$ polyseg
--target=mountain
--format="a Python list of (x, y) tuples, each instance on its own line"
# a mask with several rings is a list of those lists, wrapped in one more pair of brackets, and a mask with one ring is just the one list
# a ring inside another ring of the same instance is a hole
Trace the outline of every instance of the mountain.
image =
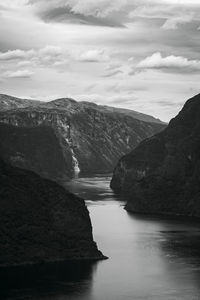
[(103, 105), (98, 105), (92, 102), (83, 101), (79, 102), (78, 102), (71, 98), (64, 98), (53, 100), (54, 101), (45, 102), (37, 100), (23, 99), (3, 94), (0, 94), (0, 110), (6, 110), (18, 108), (22, 108), (36, 106), (41, 106), (54, 107), (65, 109), (69, 109), (69, 105), (72, 109), (72, 106), (76, 107), (77, 109), (82, 107), (83, 108), (92, 108), (97, 110), (101, 112), (121, 113), (132, 117), (139, 120), (150, 123), (166, 124), (159, 119), (149, 115), (145, 114), (132, 110), (121, 108), (114, 107)]
[(16, 97), (10, 96), (4, 94), (0, 94), (0, 110), (6, 110), (11, 109), (22, 108), (30, 106), (36, 106), (43, 102), (35, 100), (21, 99)]
[(111, 173), (119, 158), (137, 146), (139, 142), (165, 128), (165, 124), (153, 123), (144, 122), (124, 113), (116, 111), (110, 111), (95, 104), (89, 103), (81, 103), (69, 98), (64, 98), (48, 102), (37, 103), (37, 105), (27, 106), (18, 108), (3, 110), (0, 111), (0, 122), (20, 127), (27, 128), (42, 126), (47, 126), (52, 128), (59, 142), (66, 161), (68, 174), (90, 174), (110, 172)]
[(133, 212), (146, 213), (182, 215), (200, 217), (200, 94), (188, 100), (181, 111), (175, 118), (171, 120), (167, 128), (163, 131), (141, 142), (139, 146), (127, 155), (121, 158), (115, 169), (111, 183), (111, 187), (117, 192), (125, 195), (127, 202), (126, 209)]
[(93, 240), (91, 224), (88, 211), (83, 200), (65, 190), (65, 189), (54, 182), (40, 177), (33, 172), (14, 167), (6, 163), (0, 158), (0, 229), (0, 267), (27, 264), (76, 259), (87, 259), (92, 260), (103, 259), (104, 257), (97, 247)]
[[(149, 115), (138, 112), (133, 110), (121, 108), (114, 107), (108, 106), (97, 105), (93, 103), (92, 104), (93, 105), (95, 105), (98, 110), (102, 111), (106, 111), (114, 113), (121, 113), (139, 120), (150, 123), (166, 124), (159, 119)], [(91, 104), (90, 102), (80, 102), (83, 103), (86, 107), (86, 105), (90, 106)]]
[(69, 172), (71, 162), (66, 159), (63, 153), (63, 151), (58, 139), (54, 131), (51, 127), (38, 125), (38, 127), (19, 127), (7, 124), (0, 123), (0, 156), (6, 161), (15, 166), (34, 171), (43, 177), (51, 179), (56, 179), (61, 182), (62, 181), (70, 178), (73, 174)]

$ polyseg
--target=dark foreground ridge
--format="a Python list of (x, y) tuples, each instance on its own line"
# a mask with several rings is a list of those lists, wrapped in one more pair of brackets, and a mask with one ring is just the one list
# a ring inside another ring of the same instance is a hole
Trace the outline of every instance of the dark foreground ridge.
[(62, 148), (56, 135), (54, 131), (51, 127), (47, 126), (29, 127), (25, 127), (13, 126), (8, 124), (0, 123), (0, 156), (6, 161), (10, 164), (20, 168), (27, 169), (37, 173), (41, 176), (52, 180), (56, 178), (57, 181), (61, 182), (70, 178), (72, 174), (68, 172), (70, 163), (65, 157), (63, 153)]
[(112, 189), (126, 196), (128, 201), (126, 207), (127, 210), (140, 213), (167, 214), (182, 215), (200, 217), (200, 94), (187, 101), (183, 108), (176, 118), (172, 119), (165, 130), (144, 141), (129, 154), (121, 158), (114, 172), (111, 184)]
[(68, 260), (97, 260), (105, 258), (99, 250), (93, 240), (92, 229), (88, 211), (83, 200), (72, 194), (54, 182), (40, 177), (31, 171), (28, 171), (11, 166), (0, 159), (0, 229), (0, 267), (5, 266), (9, 266)]

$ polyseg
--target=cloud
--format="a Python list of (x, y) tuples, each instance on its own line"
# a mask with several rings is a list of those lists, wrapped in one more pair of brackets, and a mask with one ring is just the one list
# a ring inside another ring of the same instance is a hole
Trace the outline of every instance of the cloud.
[[(136, 18), (157, 19), (163, 20), (164, 22), (161, 28), (167, 30), (173, 30), (178, 29), (179, 24), (184, 24), (199, 20), (199, 7), (195, 7), (191, 5), (193, 3), (185, 1), (181, 1), (174, 3), (171, 2), (173, 1), (161, 1), (157, 4), (156, 1), (148, 2), (147, 0), (145, 5), (142, 4), (137, 6), (134, 10), (129, 13), (129, 18), (132, 19)], [(186, 5), (186, 4), (191, 4), (187, 6)]]
[(159, 106), (164, 107), (178, 107), (183, 105), (184, 104), (177, 101), (173, 102), (169, 100), (162, 99), (162, 100), (155, 101)]
[[(189, 1), (160, 0), (162, 1), (154, 0), (97, 0), (47, 0), (2, 0), (2, 7), (11, 9), (20, 10), (17, 8), (26, 8), (34, 14), (40, 17), (44, 22), (71, 23), (75, 23), (87, 25), (92, 25), (114, 27), (126, 27), (126, 24), (130, 22), (131, 19), (140, 18), (152, 18), (161, 19), (165, 18), (166, 24), (163, 28), (176, 28), (176, 25), (170, 25), (173, 24), (181, 24), (185, 23), (182, 17), (190, 13), (191, 10), (195, 11), (199, 7), (199, 3), (194, 1)], [(197, 21), (199, 15), (197, 11), (196, 17)], [(184, 17), (185, 21), (186, 17)]]
[(102, 76), (106, 78), (107, 77), (112, 77), (119, 74), (123, 74), (123, 71), (121, 70), (115, 70), (113, 71), (108, 73)]
[(150, 4), (150, 3), (143, 5), (143, 4), (136, 6), (137, 7), (133, 10), (129, 12), (128, 17), (131, 19), (138, 17), (142, 18), (157, 19), (163, 19), (173, 16), (174, 12), (174, 7), (171, 5), (167, 5), (161, 2), (158, 5), (158, 2), (155, 6), (155, 3)]
[(30, 78), (34, 73), (34, 72), (27, 70), (18, 70), (16, 71), (7, 71), (4, 75), (4, 77), (9, 78)]
[(105, 78), (113, 77), (117, 79), (117, 78), (121, 80), (126, 80), (129, 75), (130, 71), (132, 70), (131, 66), (129, 62), (131, 62), (134, 60), (126, 59), (128, 60), (123, 63), (121, 61), (117, 60), (111, 60), (111, 62), (107, 65), (105, 69), (105, 74), (101, 76)]
[[(199, 5), (199, 0), (178, 0), (177, 3), (181, 5)], [(173, 4), (174, 4), (174, 0), (162, 0), (163, 2), (167, 2)]]
[(36, 50), (32, 49), (28, 50), (20, 50), (22, 49), (11, 50), (4, 52), (0, 52), (0, 59), (1, 61), (20, 60), (31, 61), (33, 62), (40, 61), (40, 63), (44, 63), (47, 62), (52, 63), (54, 62), (62, 59), (63, 51), (60, 47), (52, 46), (46, 46), (46, 47)]
[(106, 71), (111, 71), (116, 70), (122, 66), (121, 63), (117, 62), (113, 62), (109, 63), (106, 67)]
[(33, 57), (32, 60), (39, 64), (48, 66), (54, 65), (52, 66), (66, 64), (69, 58), (69, 54), (67, 50), (62, 48), (58, 46), (50, 46), (48, 45), (43, 48), (42, 48), (35, 52)]
[(96, 1), (92, 0), (60, 0), (56, 1), (36, 0), (29, 0), (29, 4), (33, 5), (37, 14), (44, 20), (48, 22), (60, 22), (77, 23), (90, 25), (94, 25), (115, 27), (119, 27), (123, 26), (119, 19), (114, 17), (113, 14), (120, 11), (127, 4), (127, 0), (100, 0)]
[(4, 52), (5, 53), (1, 52), (0, 53), (0, 59), (1, 61), (12, 60), (24, 59), (26, 56), (26, 52), (22, 50), (16, 49), (16, 50)]
[(126, 0), (123, 1), (119, 0), (97, 0), (99, 1), (89, 0), (85, 1), (81, 0), (70, 0), (64, 2), (70, 7), (72, 12), (76, 14), (82, 14), (86, 16), (90, 16), (90, 15), (98, 17), (103, 18), (108, 16), (115, 11), (119, 11), (126, 4)]
[(200, 61), (198, 60), (190, 60), (184, 57), (171, 55), (169, 56), (163, 57), (160, 52), (157, 52), (152, 55), (147, 57), (143, 60), (138, 63), (136, 67), (136, 69), (156, 69), (169, 70), (177, 72), (184, 72), (182, 71), (195, 72), (200, 71)]
[(66, 65), (69, 61), (90, 62), (107, 62), (111, 59), (105, 49), (90, 49), (86, 51), (81, 51), (81, 49), (74, 51), (68, 51), (67, 49), (56, 46), (47, 45), (43, 48), (39, 49), (21, 50), (20, 49), (4, 52), (0, 52), (0, 61), (8, 62), (13, 61), (18, 61), (18, 66), (32, 65), (47, 66), (53, 66), (53, 67), (57, 66)]
[(110, 60), (109, 56), (104, 49), (92, 49), (94, 50), (89, 50), (85, 52), (84, 52), (79, 56), (78, 60), (84, 62), (106, 62)]
[(174, 17), (170, 18), (166, 20), (166, 21), (162, 26), (163, 29), (168, 30), (173, 30), (177, 29), (179, 24), (184, 24), (189, 23), (193, 20), (193, 16), (191, 15), (184, 15), (186, 16), (182, 15), (184, 16)]
[(45, 22), (70, 23), (74, 24), (89, 25), (99, 26), (110, 27), (124, 27), (124, 25), (118, 20), (120, 19), (116, 20), (111, 18), (104, 18), (96, 17), (91, 15), (87, 16), (80, 14), (72, 12), (68, 7), (58, 7), (60, 8), (51, 9), (43, 11), (39, 11), (38, 14)]
[(28, 4), (29, 1), (27, 0), (1, 0), (1, 4), (0, 7), (3, 9), (16, 9), (24, 7), (27, 3)]
[(18, 61), (17, 66), (18, 67), (28, 67), (32, 65), (32, 62), (28, 60), (21, 60), (23, 61)]

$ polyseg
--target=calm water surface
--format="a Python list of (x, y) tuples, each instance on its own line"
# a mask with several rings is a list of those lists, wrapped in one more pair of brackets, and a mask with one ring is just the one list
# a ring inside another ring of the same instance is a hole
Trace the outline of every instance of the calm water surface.
[(68, 189), (86, 199), (92, 221), (94, 237), (100, 250), (110, 259), (96, 263), (76, 263), (54, 264), (46, 266), (32, 267), (2, 271), (0, 273), (2, 299), (7, 299), (76, 300), (160, 300), (200, 300), (200, 224), (195, 222), (165, 218), (129, 214), (123, 209), (124, 203), (121, 199), (115, 197), (109, 187), (110, 178), (98, 176), (91, 178), (82, 178), (74, 180), (67, 185)]

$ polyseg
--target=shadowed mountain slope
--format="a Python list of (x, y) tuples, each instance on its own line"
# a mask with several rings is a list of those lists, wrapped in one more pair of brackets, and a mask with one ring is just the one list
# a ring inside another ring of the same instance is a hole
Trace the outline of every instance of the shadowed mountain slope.
[(163, 131), (144, 141), (134, 150), (120, 159), (115, 169), (111, 183), (111, 187), (117, 192), (124, 194), (127, 198), (127, 202), (126, 209), (134, 212), (168, 214), (177, 214), (200, 217), (200, 94), (188, 100), (179, 114), (175, 118), (171, 120), (167, 128)]
[(62, 148), (56, 135), (51, 127), (44, 126), (32, 127), (21, 127), (13, 126), (8, 124), (0, 123), (0, 154), (3, 159), (7, 161), (11, 164), (15, 166), (34, 171), (43, 177), (51, 179), (57, 179), (58, 181), (62, 181), (67, 179), (73, 175), (69, 171), (71, 162), (65, 159)]
[(103, 258), (102, 254), (97, 248), (93, 240), (91, 224), (88, 211), (83, 200), (65, 190), (65, 189), (54, 182), (40, 177), (32, 172), (11, 166), (0, 159), (0, 229), (0, 266), (7, 266), (54, 261), (77, 259), (90, 259), (94, 260)]
[(141, 141), (165, 128), (165, 124), (153, 123), (144, 122), (124, 113), (117, 111), (110, 111), (110, 109), (90, 103), (82, 103), (68, 98), (64, 98), (49, 102), (45, 102), (30, 106), (4, 110), (0, 110), (0, 122), (20, 127), (28, 128), (42, 126), (47, 126), (52, 128), (58, 140), (64, 156), (67, 166), (66, 172), (72, 176), (79, 173), (84, 174), (104, 173), (112, 171), (118, 160), (121, 156), (127, 153), (138, 145)]

